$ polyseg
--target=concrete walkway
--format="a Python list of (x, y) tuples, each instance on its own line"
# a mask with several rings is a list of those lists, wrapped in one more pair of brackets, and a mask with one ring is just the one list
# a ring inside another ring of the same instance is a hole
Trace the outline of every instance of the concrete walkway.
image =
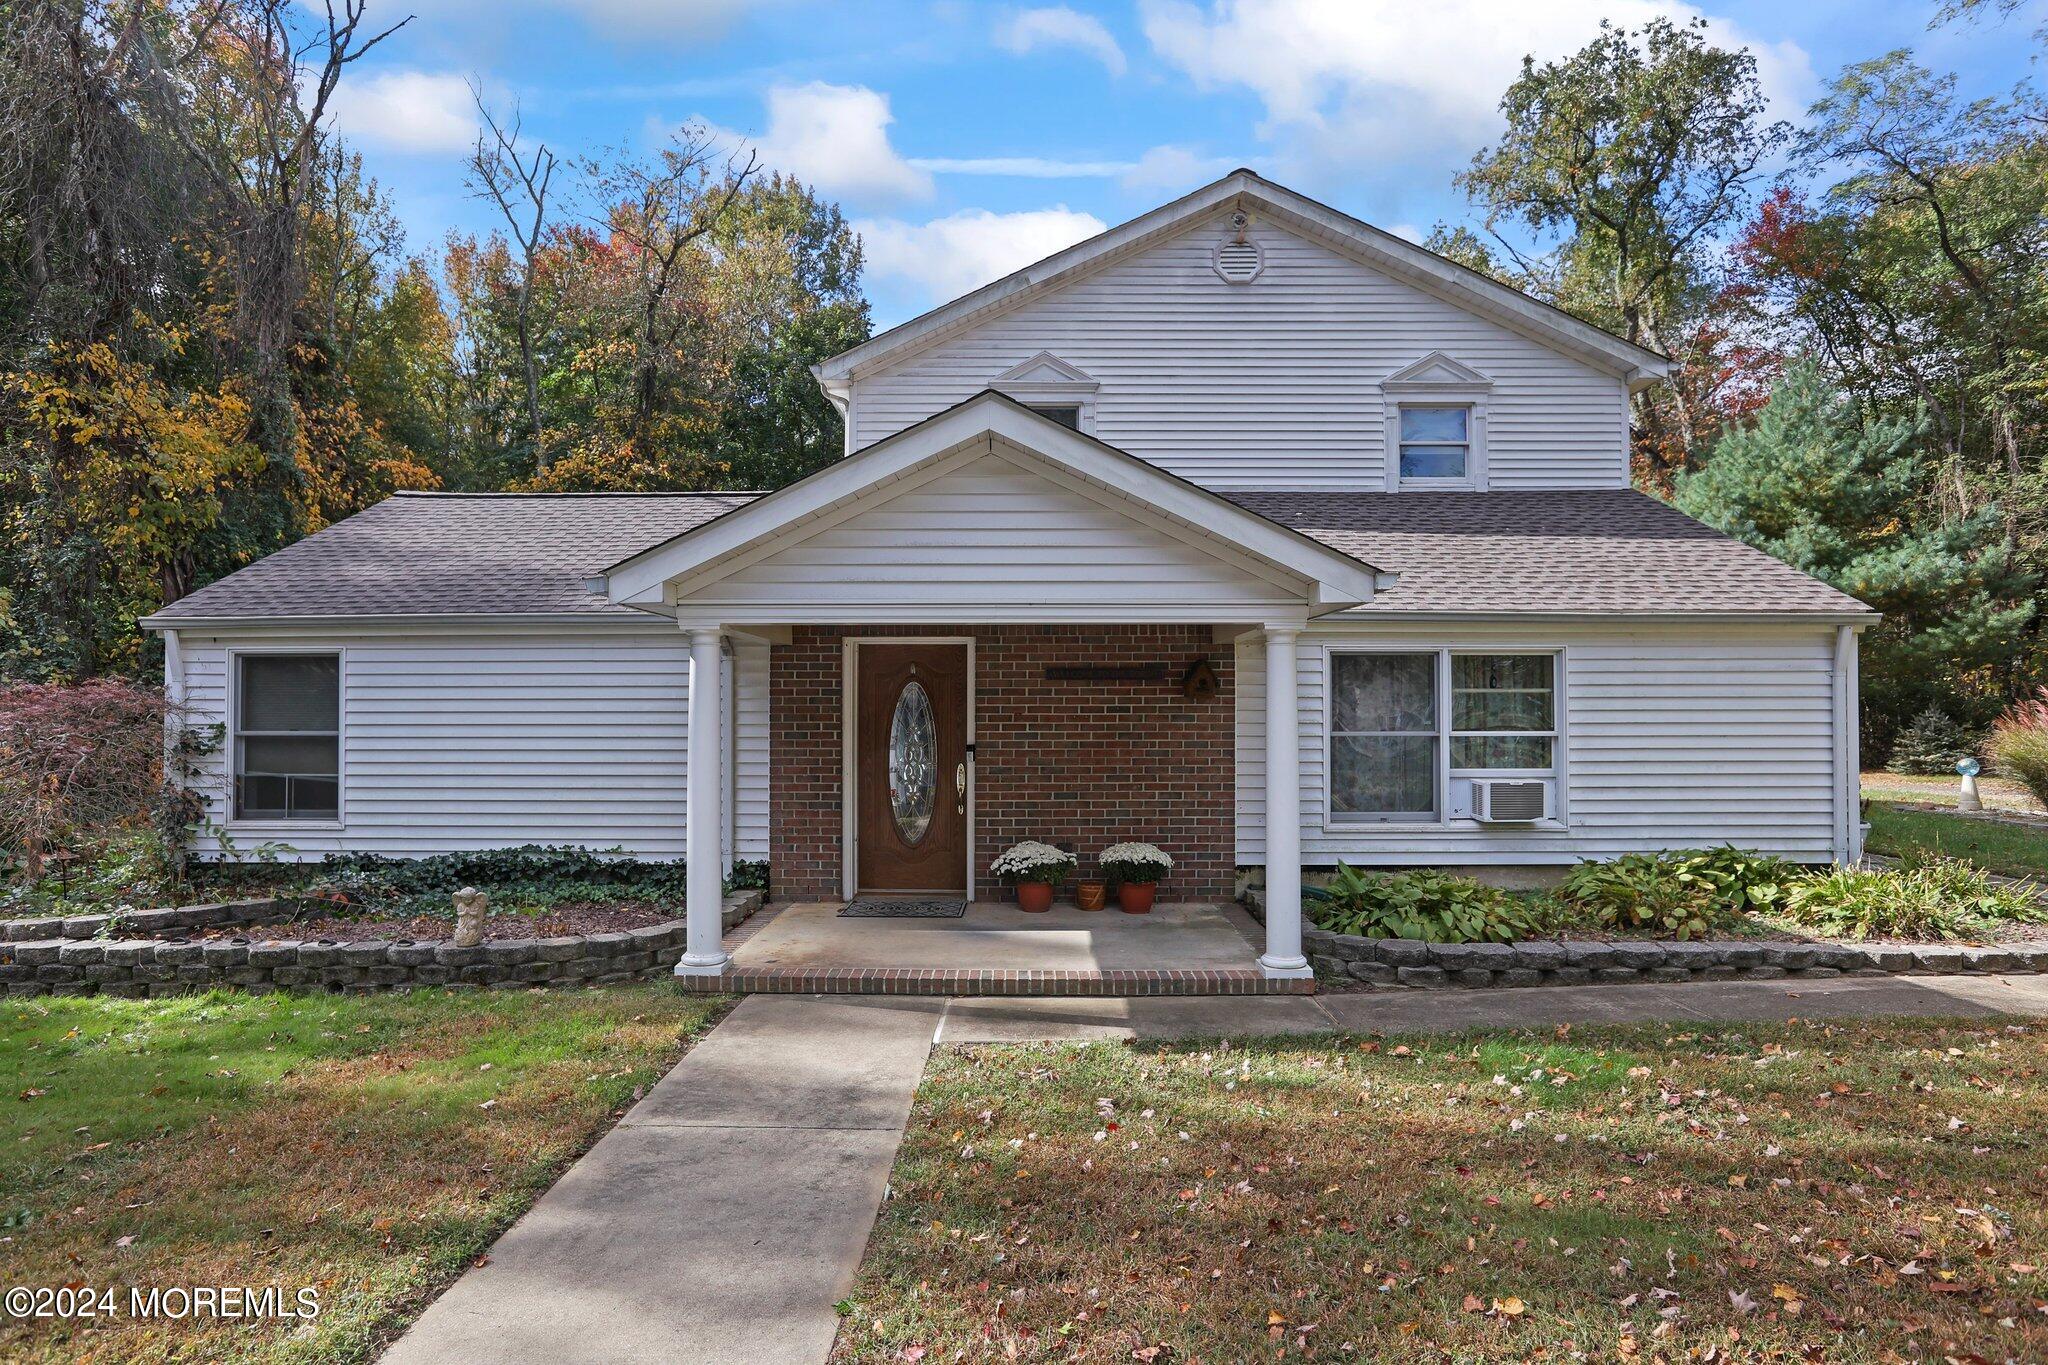
[(937, 1041), (943, 1044), (1304, 1034), (1335, 1031), (1396, 1033), (1658, 1021), (1715, 1022), (1894, 1016), (2048, 1015), (2048, 975), (1955, 976), (1835, 978), (1805, 982), (1745, 981), (1507, 989), (1326, 993), (1310, 997), (1086, 1000), (1046, 999), (954, 999), (947, 1002)]
[(383, 1358), (390, 1365), (568, 1365), (573, 1362), (748, 1362), (752, 1365), (824, 1361), (838, 1326), (833, 1304), (849, 1294), (944, 1004), (942, 1000), (750, 997), (700, 1043), (491, 1249), (488, 1262), (453, 1285)]
[(689, 1054), (491, 1250), (488, 1262), (453, 1285), (384, 1358), (387, 1365), (746, 1361), (750, 1365), (815, 1365), (827, 1358), (838, 1323), (832, 1305), (849, 1294), (931, 1044), (1445, 1030), (1671, 1020), (1695, 1022), (1906, 1016), (2048, 1015), (2048, 975), (1878, 978), (1249, 997), (1114, 999), (933, 999), (826, 996), (751, 996)]

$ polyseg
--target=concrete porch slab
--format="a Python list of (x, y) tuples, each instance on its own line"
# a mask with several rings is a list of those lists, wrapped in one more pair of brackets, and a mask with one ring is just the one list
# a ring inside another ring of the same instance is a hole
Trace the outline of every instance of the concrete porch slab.
[(1185, 903), (1163, 905), (1146, 915), (1081, 911), (1069, 904), (1031, 915), (1008, 903), (975, 902), (960, 919), (838, 917), (838, 902), (808, 902), (783, 907), (726, 941), (733, 964), (718, 976), (678, 978), (682, 988), (700, 992), (913, 996), (999, 996), (1108, 997), (1298, 995), (1314, 993), (1312, 979), (1271, 979), (1257, 965), (1258, 926), (1236, 905)]
[(1044, 914), (1027, 914), (1010, 903), (975, 902), (961, 919), (840, 919), (841, 902), (806, 902), (784, 906), (732, 950), (737, 971), (917, 968), (1053, 971), (1254, 969), (1262, 931), (1239, 906), (1201, 903), (1163, 904), (1147, 915), (1126, 915), (1114, 909), (1088, 913), (1063, 904)]

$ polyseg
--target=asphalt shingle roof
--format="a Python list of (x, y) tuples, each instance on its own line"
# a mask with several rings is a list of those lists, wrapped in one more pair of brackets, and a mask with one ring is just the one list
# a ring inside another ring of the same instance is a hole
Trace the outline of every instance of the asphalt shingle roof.
[(542, 495), (401, 493), (249, 565), (165, 608), (156, 618), (170, 625), (181, 619), (351, 615), (592, 613), (644, 619), (645, 614), (586, 591), (586, 582), (620, 560), (695, 527), (759, 496), (749, 493)]
[[(1400, 578), (1377, 596), (1362, 612), (1850, 613), (1868, 610), (1863, 603), (1629, 489), (1450, 493), (1370, 493), (1228, 492), (1229, 500)], [(158, 613), (163, 625), (198, 619), (393, 615), (581, 613), (641, 617), (586, 590), (587, 580), (625, 559), (753, 500), (755, 493), (555, 495), (399, 494), (218, 581)]]
[(1399, 577), (1395, 588), (1376, 594), (1361, 612), (1780, 613), (1859, 613), (1871, 610), (1855, 599), (1638, 491), (1616, 489), (1404, 493), (1227, 492), (1229, 500)]

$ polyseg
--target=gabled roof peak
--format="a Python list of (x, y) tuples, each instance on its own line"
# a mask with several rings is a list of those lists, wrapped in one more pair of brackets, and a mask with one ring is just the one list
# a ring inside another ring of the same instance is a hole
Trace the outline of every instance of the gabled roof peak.
[(826, 392), (843, 397), (852, 378), (1057, 289), (1075, 275), (1131, 255), (1184, 229), (1205, 214), (1251, 202), (1280, 227), (1349, 253), (1374, 268), (1626, 378), (1634, 389), (1669, 375), (1669, 358), (1621, 339), (1453, 261), (1268, 180), (1247, 168), (1239, 168), (1191, 193), (992, 282), (812, 367)]

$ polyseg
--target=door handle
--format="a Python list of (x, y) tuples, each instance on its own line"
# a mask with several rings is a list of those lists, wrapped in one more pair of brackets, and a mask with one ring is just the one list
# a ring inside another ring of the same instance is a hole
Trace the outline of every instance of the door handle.
[(963, 762), (956, 766), (956, 813), (964, 815), (964, 795), (967, 779), (967, 765)]

